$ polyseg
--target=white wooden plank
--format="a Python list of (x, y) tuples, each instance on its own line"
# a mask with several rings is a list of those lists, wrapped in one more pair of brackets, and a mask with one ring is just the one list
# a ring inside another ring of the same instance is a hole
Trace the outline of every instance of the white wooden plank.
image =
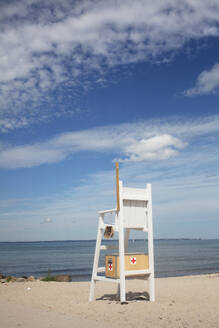
[(101, 281), (115, 283), (120, 283), (120, 279), (115, 279), (107, 278), (104, 276), (96, 276), (98, 275), (94, 276), (94, 280), (97, 281)]
[(140, 275), (146, 274), (150, 274), (150, 271), (145, 269), (146, 270), (135, 270), (125, 271), (125, 276)]
[[(123, 200), (122, 202), (120, 201), (119, 224), (119, 248), (120, 268), (120, 301), (122, 302), (126, 302), (125, 282), (125, 272), (124, 253), (124, 225), (123, 206)], [(122, 200), (123, 198), (123, 185), (121, 180), (120, 182), (120, 196)]]
[(147, 199), (146, 195), (140, 195), (127, 193), (125, 194), (123, 199), (126, 200), (134, 200), (147, 201), (148, 197)]
[(105, 267), (99, 267), (97, 270), (97, 272), (105, 272)]
[(118, 249), (119, 247), (115, 245), (101, 245), (100, 248), (102, 250), (114, 249)]
[(102, 235), (101, 225), (103, 224), (103, 215), (99, 215), (99, 221), (97, 235), (96, 246), (94, 259), (92, 275), (91, 283), (90, 288), (89, 301), (93, 301), (94, 299), (95, 284), (95, 280), (94, 278), (97, 273), (98, 265), (99, 264), (100, 248), (101, 243)]
[(124, 209), (124, 226), (125, 228), (138, 227), (142, 227), (146, 228), (147, 226), (147, 219), (146, 215), (147, 207), (147, 203), (146, 201), (132, 200), (125, 200), (123, 201)]
[(117, 212), (117, 209), (108, 209), (110, 210), (105, 210), (97, 212), (100, 214), (110, 213)]
[(152, 201), (151, 188), (151, 184), (147, 184), (147, 189), (150, 195), (148, 207), (148, 244), (149, 264), (149, 268), (151, 272), (149, 279), (149, 289), (150, 301), (155, 301), (155, 288), (154, 269), (154, 259), (153, 240), (153, 233), (152, 214)]

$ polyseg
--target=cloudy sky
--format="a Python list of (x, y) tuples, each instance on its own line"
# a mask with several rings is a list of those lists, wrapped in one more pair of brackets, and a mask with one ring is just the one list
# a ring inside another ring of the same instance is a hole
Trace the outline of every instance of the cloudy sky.
[(0, 226), (0, 241), (62, 240), (71, 239), (96, 239), (97, 211), (115, 207), (115, 160), (120, 161), (120, 177), (127, 186), (144, 187), (147, 182), (152, 182), (153, 197), (154, 231), (156, 238), (219, 238), (219, 21), (219, 1), (185, 0), (137, 0), (93, 1), (51, 0), (13, 0), (0, 2)]

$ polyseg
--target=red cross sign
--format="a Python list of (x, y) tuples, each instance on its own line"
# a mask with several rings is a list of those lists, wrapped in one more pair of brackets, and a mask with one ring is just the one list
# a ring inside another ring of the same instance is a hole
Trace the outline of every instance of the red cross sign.
[(113, 266), (111, 265), (113, 264), (110, 264), (108, 265), (109, 271), (112, 271)]
[(136, 264), (136, 257), (131, 257), (130, 262), (132, 264)]

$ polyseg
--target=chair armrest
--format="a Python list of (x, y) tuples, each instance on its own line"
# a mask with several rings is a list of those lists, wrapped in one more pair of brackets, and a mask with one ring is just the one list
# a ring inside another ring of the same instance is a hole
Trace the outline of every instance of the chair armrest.
[(97, 212), (100, 214), (110, 213), (117, 212), (117, 208), (113, 209), (102, 211)]

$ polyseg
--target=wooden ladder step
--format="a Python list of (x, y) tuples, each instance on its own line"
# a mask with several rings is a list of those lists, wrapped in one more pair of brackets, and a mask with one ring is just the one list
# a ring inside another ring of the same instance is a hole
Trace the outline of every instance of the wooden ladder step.
[(125, 276), (133, 276), (142, 275), (146, 275), (152, 273), (147, 269), (143, 270), (133, 270), (125, 271)]
[(99, 276), (95, 275), (94, 278), (95, 281), (101, 281), (115, 283), (120, 283), (120, 279), (117, 279), (107, 278), (104, 276)]
[(105, 267), (99, 267), (97, 270), (97, 272), (105, 272)]
[(101, 245), (100, 248), (100, 250), (117, 249), (119, 249), (119, 247), (115, 245)]

